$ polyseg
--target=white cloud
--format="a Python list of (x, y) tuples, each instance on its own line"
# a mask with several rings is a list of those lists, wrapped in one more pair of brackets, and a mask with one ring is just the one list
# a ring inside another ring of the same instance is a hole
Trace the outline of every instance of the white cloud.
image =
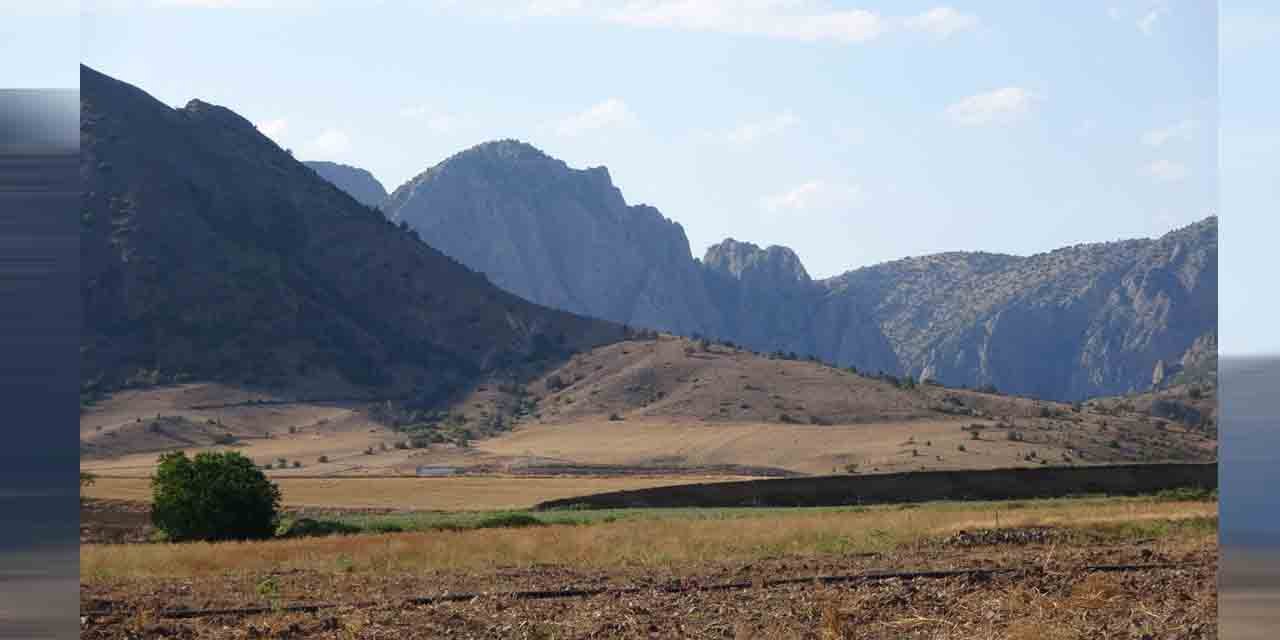
[(350, 139), (346, 133), (337, 129), (327, 129), (304, 146), (304, 150), (311, 156), (322, 159), (344, 153), (351, 148)]
[(728, 132), (725, 137), (728, 142), (735, 145), (749, 145), (763, 138), (769, 137), (780, 134), (799, 123), (799, 119), (790, 111), (786, 111), (773, 117), (762, 121), (746, 123)]
[(463, 118), (446, 112), (435, 110), (425, 105), (416, 105), (403, 108), (399, 111), (401, 116), (423, 122), (427, 129), (435, 133), (442, 134), (450, 133), (459, 129), (463, 123)]
[(584, 111), (570, 116), (556, 123), (555, 130), (559, 135), (571, 137), (600, 129), (631, 124), (636, 121), (635, 116), (624, 102), (617, 98), (609, 98), (590, 107)]
[(1165, 4), (1161, 3), (1152, 7), (1141, 16), (1136, 23), (1139, 29), (1145, 35), (1149, 36), (1153, 34), (1157, 22), (1170, 11)]
[(1193, 134), (1198, 128), (1199, 124), (1198, 120), (1188, 119), (1169, 126), (1147, 132), (1141, 138), (1142, 143), (1149, 146), (1160, 146), (1173, 139), (1190, 140)]
[(287, 119), (283, 118), (279, 118), (262, 122), (256, 124), (257, 129), (263, 134), (278, 141), (279, 137), (287, 131), (289, 124)]
[(908, 28), (930, 33), (941, 38), (945, 38), (955, 33), (974, 28), (978, 25), (978, 17), (962, 13), (951, 7), (937, 7), (908, 18), (904, 21)]
[(859, 43), (870, 42), (893, 30), (903, 28), (927, 32), (943, 37), (978, 26), (978, 18), (946, 6), (935, 7), (913, 16), (886, 16), (872, 10), (842, 7), (838, 0), (434, 0), (435, 5), (482, 15), (503, 17), (509, 19), (563, 17), (581, 18), (637, 28), (668, 29), (815, 42)]
[(1029, 112), (1036, 95), (1027, 89), (1018, 87), (1005, 87), (998, 89), (966, 97), (946, 108), (946, 114), (952, 121), (962, 125), (973, 126), (1013, 120)]
[(760, 203), (767, 210), (773, 213), (816, 211), (827, 211), (858, 206), (865, 201), (865, 193), (861, 186), (854, 184), (835, 184), (820, 180), (811, 180), (782, 193), (763, 198)]
[(824, 8), (802, 0), (648, 0), (628, 2), (619, 7), (604, 12), (601, 17), (608, 22), (638, 27), (701, 31), (807, 41), (865, 42), (875, 39), (887, 29), (886, 21), (877, 13), (861, 9), (839, 10)]
[(583, 0), (529, 0), (525, 9), (527, 14), (533, 16), (551, 16), (568, 15), (579, 12), (585, 8), (586, 4)]
[(1150, 163), (1140, 168), (1139, 174), (1147, 177), (1157, 182), (1169, 183), (1182, 181), (1190, 175), (1189, 169), (1183, 164), (1165, 159), (1161, 159)]
[(1118, 21), (1123, 17), (1123, 13), (1121, 9), (1115, 6), (1107, 8), (1107, 16), (1114, 21)]
[(1097, 124), (1095, 120), (1091, 119), (1087, 119), (1083, 121), (1073, 129), (1073, 135), (1080, 137), (1088, 135), (1096, 129)]

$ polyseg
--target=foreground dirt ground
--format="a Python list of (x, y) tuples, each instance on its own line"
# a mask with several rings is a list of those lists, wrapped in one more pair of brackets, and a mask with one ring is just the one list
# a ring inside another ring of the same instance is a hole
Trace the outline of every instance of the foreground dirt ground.
[[(916, 548), (877, 554), (837, 555), (804, 558), (779, 556), (744, 563), (714, 562), (601, 571), (554, 565), (408, 574), (294, 570), (261, 575), (229, 574), (219, 578), (90, 580), (81, 586), (82, 638), (160, 637), (193, 638), (1006, 638), (1216, 638), (1216, 546), (1212, 537), (1181, 541), (1061, 546), (1053, 534), (1033, 529), (1003, 533), (965, 532)], [(1018, 573), (975, 574), (937, 578), (860, 579), (828, 584), (808, 579), (817, 576), (848, 576), (886, 570), (980, 568), (1020, 568)], [(164, 616), (165, 609), (267, 607), (257, 615), (215, 615), (185, 619)], [(598, 594), (535, 598), (509, 595), (513, 590), (632, 589)], [(423, 603), (412, 599), (466, 591), (469, 595), (458, 601)], [(336, 605), (307, 613), (285, 610), (301, 602)], [(1131, 565), (1127, 571), (1103, 571), (1101, 565)], [(788, 578), (805, 578), (789, 584), (774, 584)]]

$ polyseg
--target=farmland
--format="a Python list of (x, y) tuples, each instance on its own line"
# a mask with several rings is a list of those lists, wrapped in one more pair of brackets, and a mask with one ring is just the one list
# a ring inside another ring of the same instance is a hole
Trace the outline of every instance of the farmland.
[[(410, 633), (464, 637), (850, 637), (1016, 637), (1045, 622), (1058, 625), (1059, 638), (1145, 630), (1159, 637), (1207, 637), (1214, 625), (1216, 550), (1216, 502), (1191, 498), (1082, 498), (1008, 503), (932, 503), (911, 507), (622, 511), (538, 514), (560, 524), (486, 528), (432, 528), (442, 515), (419, 515), (421, 527), (396, 533), (230, 543), (83, 545), (81, 555), (83, 637), (114, 637), (131, 632), (189, 637), (226, 637), (228, 623), (242, 633), (292, 634), (303, 637), (377, 637)], [(171, 609), (263, 608), (259, 613), (170, 618)], [(873, 578), (866, 573), (980, 569), (979, 572), (922, 577)], [(569, 589), (584, 592), (576, 596), (530, 598), (513, 592)], [(433, 601), (429, 597), (470, 592), (474, 597)], [(312, 611), (290, 611), (291, 606), (325, 604)], [(1127, 570), (1106, 570), (1102, 565), (1129, 565)]]

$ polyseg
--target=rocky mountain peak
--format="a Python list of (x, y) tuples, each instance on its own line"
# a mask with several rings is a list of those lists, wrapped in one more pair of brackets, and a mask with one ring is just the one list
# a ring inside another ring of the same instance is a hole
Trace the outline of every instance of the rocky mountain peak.
[(704, 256), (703, 262), (708, 268), (731, 276), (739, 280), (757, 279), (777, 284), (796, 283), (809, 283), (811, 279), (798, 256), (794, 251), (787, 247), (772, 245), (764, 249), (750, 242), (743, 242), (728, 238), (720, 243), (709, 247)]

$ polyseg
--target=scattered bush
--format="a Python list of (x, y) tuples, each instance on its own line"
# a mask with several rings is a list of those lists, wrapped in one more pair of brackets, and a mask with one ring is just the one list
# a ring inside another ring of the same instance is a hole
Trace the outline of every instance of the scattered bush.
[(502, 513), (487, 517), (481, 520), (476, 524), (476, 528), (515, 528), (533, 526), (540, 526), (544, 524), (543, 522), (534, 516), (526, 513)]
[(361, 532), (358, 527), (337, 521), (319, 520), (304, 517), (296, 520), (282, 522), (276, 533), (277, 537), (289, 538), (355, 534)]
[(322, 455), (318, 457), (317, 462), (321, 464), (328, 463), (329, 459), (327, 455)]
[(268, 538), (275, 534), (280, 503), (280, 491), (250, 460), (237, 452), (202, 452), (189, 459), (182, 451), (162, 455), (152, 480), (153, 500), (151, 515), (153, 524), (171, 540), (222, 540)]
[(611, 421), (622, 421), (623, 419), (619, 414), (615, 412), (610, 414), (608, 419)]

